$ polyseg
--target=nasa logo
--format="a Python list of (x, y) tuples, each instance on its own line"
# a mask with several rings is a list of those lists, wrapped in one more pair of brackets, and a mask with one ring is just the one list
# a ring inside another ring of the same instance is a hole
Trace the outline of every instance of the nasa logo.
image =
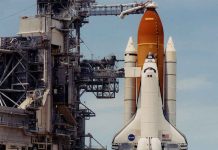
[(131, 134), (128, 136), (128, 140), (130, 141), (134, 141), (135, 139), (135, 135)]

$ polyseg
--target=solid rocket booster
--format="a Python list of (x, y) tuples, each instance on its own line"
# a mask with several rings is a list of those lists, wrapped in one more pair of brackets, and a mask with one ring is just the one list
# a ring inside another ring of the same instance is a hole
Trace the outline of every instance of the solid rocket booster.
[[(163, 78), (164, 58), (164, 35), (162, 23), (160, 18), (158, 14), (155, 9), (156, 7), (155, 5), (153, 6), (148, 7), (141, 20), (138, 31), (138, 49), (137, 66), (142, 68), (143, 65), (146, 57), (148, 56), (149, 52), (154, 54), (155, 56), (156, 54), (156, 62), (158, 67), (159, 75), (160, 89), (162, 97), (163, 95)], [(141, 80), (140, 78), (137, 78), (137, 94), (138, 94), (140, 90)]]
[[(126, 124), (132, 117), (135, 113), (136, 109), (136, 79), (134, 78), (125, 77), (124, 82), (124, 117), (124, 124)], [(134, 46), (133, 39), (134, 38), (130, 37), (126, 48), (125, 53), (124, 61), (125, 65), (124, 67), (136, 67), (137, 52)]]
[(172, 125), (176, 126), (176, 49), (174, 48), (174, 44), (171, 36), (168, 41), (165, 53), (165, 90), (165, 108), (166, 118)]

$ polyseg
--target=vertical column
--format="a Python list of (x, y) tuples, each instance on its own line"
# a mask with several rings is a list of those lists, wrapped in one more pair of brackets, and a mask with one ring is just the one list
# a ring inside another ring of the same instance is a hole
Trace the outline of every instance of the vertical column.
[[(124, 82), (124, 117), (124, 124), (127, 124), (134, 114), (135, 114), (136, 110), (136, 78), (131, 78), (125, 77)], [(125, 68), (128, 67), (134, 67), (136, 66), (137, 52), (134, 46), (134, 45), (132, 37), (130, 37), (125, 51), (125, 59), (124, 57), (125, 64)]]
[(175, 50), (173, 41), (171, 37), (170, 37), (168, 41), (165, 53), (165, 66), (166, 64), (165, 73), (165, 110), (166, 118), (172, 125), (176, 126), (176, 50)]

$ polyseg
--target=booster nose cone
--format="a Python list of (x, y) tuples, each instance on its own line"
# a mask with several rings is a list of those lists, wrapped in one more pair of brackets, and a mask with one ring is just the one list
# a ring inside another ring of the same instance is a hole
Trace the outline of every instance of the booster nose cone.
[(133, 38), (131, 37), (129, 37), (129, 38), (125, 52), (126, 53), (136, 53), (136, 50), (134, 46)]
[(175, 46), (174, 48), (174, 43), (172, 39), (172, 37), (169, 37), (167, 44), (166, 51), (176, 51)]

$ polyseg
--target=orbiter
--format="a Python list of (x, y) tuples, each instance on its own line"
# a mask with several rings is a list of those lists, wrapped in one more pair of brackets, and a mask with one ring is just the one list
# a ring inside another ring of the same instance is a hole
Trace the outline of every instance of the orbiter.
[(151, 2), (148, 6), (141, 20), (138, 31), (138, 46), (137, 51), (134, 47), (132, 38), (130, 38), (125, 52), (125, 81), (124, 88), (125, 86), (124, 103), (124, 120), (125, 126), (115, 136), (112, 143), (112, 148), (118, 150), (187, 150), (188, 146), (186, 138), (176, 127), (176, 51), (171, 37), (169, 40), (165, 52), (164, 51), (164, 36), (163, 27), (159, 16), (156, 10), (156, 3)]

